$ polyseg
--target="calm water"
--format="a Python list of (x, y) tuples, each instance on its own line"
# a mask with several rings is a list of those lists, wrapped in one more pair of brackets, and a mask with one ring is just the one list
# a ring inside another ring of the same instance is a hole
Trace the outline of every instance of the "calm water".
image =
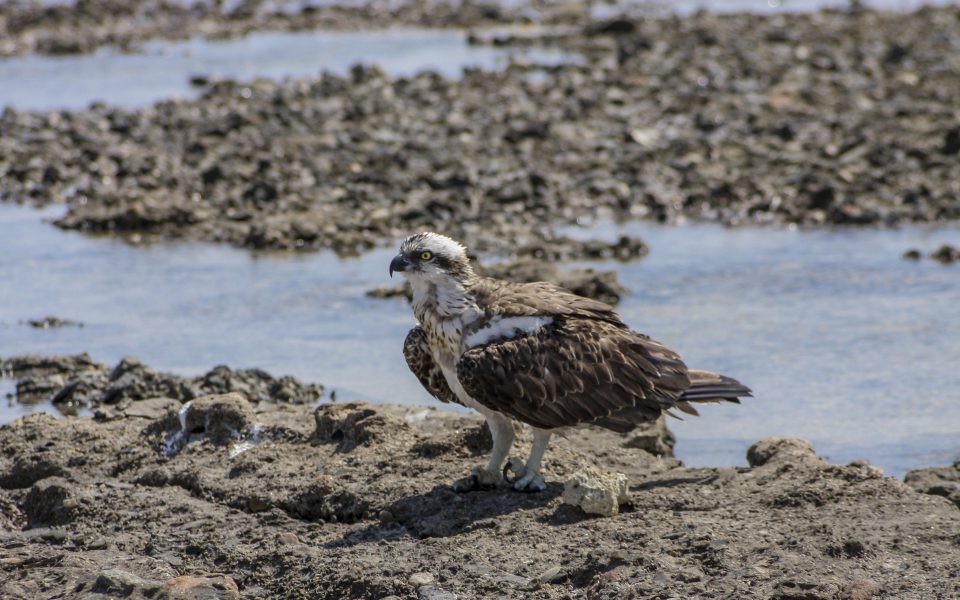
[[(627, 322), (680, 351), (690, 365), (732, 374), (752, 386), (757, 396), (740, 406), (705, 406), (700, 417), (670, 423), (679, 437), (678, 455), (692, 465), (743, 465), (746, 446), (764, 436), (798, 436), (812, 440), (820, 452), (839, 463), (863, 457), (893, 473), (960, 459), (960, 267), (901, 260), (900, 255), (908, 246), (932, 250), (939, 242), (960, 240), (960, 229), (798, 231), (694, 225), (668, 227), (636, 222), (620, 229), (608, 224), (577, 231), (577, 235), (611, 237), (621, 230), (643, 237), (652, 246), (651, 256), (633, 263), (593, 264), (615, 269), (631, 291), (619, 308)], [(368, 299), (363, 292), (389, 280), (386, 270), (394, 249), (377, 250), (357, 259), (342, 260), (327, 252), (295, 257), (260, 256), (221, 246), (185, 243), (136, 248), (118, 241), (62, 232), (41, 221), (36, 210), (0, 205), (0, 272), (5, 296), (0, 304), (0, 357), (29, 352), (48, 354), (86, 352), (109, 365), (130, 354), (161, 370), (195, 375), (223, 362), (233, 367), (258, 367), (335, 387), (339, 398), (421, 404), (433, 402), (406, 369), (399, 347), (414, 319), (405, 301)], [(49, 314), (84, 322), (85, 326), (40, 331), (17, 323)], [(0, 422), (50, 406), (26, 407), (0, 405)]]

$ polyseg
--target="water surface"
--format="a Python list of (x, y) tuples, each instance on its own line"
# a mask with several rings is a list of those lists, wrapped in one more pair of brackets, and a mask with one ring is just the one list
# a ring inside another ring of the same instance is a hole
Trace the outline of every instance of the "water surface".
[[(650, 257), (631, 263), (592, 264), (600, 268), (614, 268), (631, 291), (619, 307), (626, 321), (679, 351), (691, 366), (735, 375), (754, 389), (757, 396), (741, 405), (703, 406), (702, 417), (670, 422), (679, 437), (678, 455), (692, 465), (742, 465), (748, 444), (767, 436), (796, 436), (812, 440), (820, 452), (837, 463), (864, 457), (895, 474), (960, 458), (960, 307), (960, 267), (902, 260), (899, 255), (909, 246), (930, 250), (941, 242), (960, 239), (959, 229), (841, 230), (802, 231), (693, 225), (664, 227), (644, 222), (619, 227), (606, 223), (575, 234), (611, 238), (622, 231), (643, 237), (652, 246)], [(5, 296), (0, 305), (0, 355), (90, 353), (94, 359), (111, 365), (129, 354), (160, 370), (195, 376), (221, 363), (236, 367), (257, 367), (334, 387), (339, 398), (437, 405), (408, 371), (401, 354), (402, 339), (415, 321), (405, 301), (368, 299), (365, 290), (390, 281), (386, 271), (394, 249), (378, 249), (359, 258), (342, 260), (327, 252), (296, 256), (264, 256), (212, 244), (175, 243), (139, 248), (111, 239), (97, 239), (60, 231), (41, 221), (34, 210), (0, 204), (0, 271)], [(50, 314), (80, 321), (86, 326), (39, 330), (18, 323)], [(0, 405), (0, 423), (31, 410), (52, 409), (43, 404), (33, 407)]]

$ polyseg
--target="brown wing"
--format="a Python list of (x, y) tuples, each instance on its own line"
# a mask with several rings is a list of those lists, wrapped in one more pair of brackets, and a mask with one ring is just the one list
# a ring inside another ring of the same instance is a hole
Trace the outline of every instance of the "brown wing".
[(403, 353), (409, 368), (428, 392), (440, 401), (447, 403), (457, 401), (446, 380), (439, 366), (434, 360), (429, 348), (427, 333), (418, 326), (410, 330), (404, 342)]
[(657, 418), (662, 410), (675, 404), (679, 396), (690, 384), (686, 367), (678, 355), (650, 338), (631, 331), (620, 323), (586, 318), (557, 316), (552, 323), (530, 334), (473, 348), (463, 354), (457, 366), (458, 377), (466, 392), (479, 403), (537, 427), (550, 428), (602, 421), (613, 414), (634, 413), (634, 423)]
[(609, 322), (625, 327), (613, 307), (605, 303), (577, 295), (561, 287), (546, 282), (518, 283), (482, 277), (470, 290), (476, 299), (478, 305), (487, 313), (511, 316), (561, 315), (571, 317), (581, 317)]

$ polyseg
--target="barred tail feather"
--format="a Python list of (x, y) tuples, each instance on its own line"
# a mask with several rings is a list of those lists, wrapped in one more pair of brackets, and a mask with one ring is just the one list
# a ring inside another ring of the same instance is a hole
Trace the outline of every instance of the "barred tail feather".
[(705, 371), (690, 370), (689, 375), (692, 384), (682, 393), (676, 406), (680, 410), (696, 415), (696, 411), (688, 402), (720, 402), (725, 401), (739, 403), (739, 397), (752, 397), (752, 391), (734, 378)]

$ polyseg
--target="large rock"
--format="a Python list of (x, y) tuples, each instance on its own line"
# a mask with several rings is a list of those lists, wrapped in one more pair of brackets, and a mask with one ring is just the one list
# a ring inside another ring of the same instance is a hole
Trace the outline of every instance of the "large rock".
[(563, 503), (581, 508), (585, 513), (609, 517), (618, 514), (620, 505), (629, 500), (628, 480), (625, 474), (602, 471), (594, 467), (588, 467), (569, 476), (565, 482), (562, 497)]
[(936, 467), (909, 471), (904, 478), (905, 483), (919, 492), (946, 497), (960, 508), (960, 460), (949, 467)]
[(252, 406), (245, 396), (238, 393), (221, 394), (205, 396), (192, 401), (186, 413), (185, 423), (187, 432), (191, 434), (203, 434), (214, 443), (220, 445), (228, 443), (248, 433), (255, 422), (255, 418)]
[(405, 435), (409, 430), (409, 426), (400, 418), (362, 402), (340, 403), (331, 402), (318, 407), (314, 413), (316, 424), (314, 438), (323, 442), (336, 443), (341, 452), (348, 452), (357, 447), (376, 441), (383, 443), (388, 442), (390, 438)]
[(747, 451), (747, 462), (752, 467), (760, 467), (765, 465), (798, 464), (813, 466), (827, 465), (816, 453), (811, 444), (806, 440), (795, 438), (765, 438), (750, 446)]

